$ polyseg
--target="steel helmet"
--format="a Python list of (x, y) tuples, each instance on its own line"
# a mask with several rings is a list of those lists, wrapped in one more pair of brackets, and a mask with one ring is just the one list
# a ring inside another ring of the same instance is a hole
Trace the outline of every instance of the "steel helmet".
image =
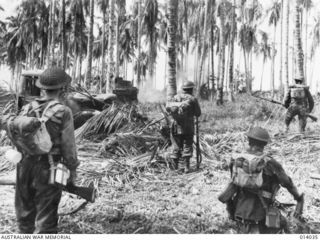
[(248, 132), (247, 131), (246, 136), (252, 139), (253, 139), (267, 143), (271, 140), (267, 130), (263, 128), (259, 127), (252, 127), (254, 128), (250, 128)]
[(67, 85), (71, 82), (71, 78), (63, 69), (55, 67), (54, 67), (46, 69), (42, 74), (41, 74), (36, 82), (36, 85), (38, 88), (48, 90), (59, 89), (66, 86)]
[(298, 74), (295, 75), (294, 79), (295, 81), (299, 81), (303, 82), (304, 78), (304, 76), (298, 73)]
[(190, 81), (188, 81), (184, 82), (184, 84), (182, 86), (182, 88), (183, 90), (188, 89), (193, 89), (195, 85), (194, 84), (194, 83)]

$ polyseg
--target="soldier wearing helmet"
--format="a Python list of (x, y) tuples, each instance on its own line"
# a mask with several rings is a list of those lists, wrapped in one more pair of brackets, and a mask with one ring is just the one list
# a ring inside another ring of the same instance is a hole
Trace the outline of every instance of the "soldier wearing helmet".
[(179, 159), (181, 158), (185, 165), (184, 171), (186, 173), (190, 172), (190, 160), (193, 154), (193, 146), (194, 124), (194, 117), (199, 117), (201, 114), (201, 110), (199, 104), (197, 100), (193, 95), (194, 82), (189, 81), (185, 81), (182, 87), (182, 93), (175, 95), (172, 100), (167, 103), (167, 110), (172, 116), (174, 120), (171, 127), (171, 134), (172, 150), (171, 157), (174, 163), (175, 170), (179, 168)]
[(46, 127), (53, 144), (51, 151), (47, 154), (39, 156), (31, 155), (23, 153), (23, 157), (17, 166), (17, 179), (16, 184), (15, 207), (19, 231), (22, 233), (57, 233), (58, 213), (58, 207), (61, 197), (62, 191), (61, 187), (51, 183), (49, 185), (50, 167), (62, 162), (70, 171), (70, 175), (69, 182), (73, 182), (76, 175), (76, 169), (79, 164), (77, 159), (73, 121), (73, 116), (71, 110), (60, 102), (60, 97), (63, 88), (67, 86), (71, 81), (71, 77), (66, 74), (64, 70), (57, 68), (49, 68), (42, 73), (36, 85), (43, 90), (44, 96), (24, 106), (19, 114), (32, 117), (37, 117), (42, 115), (46, 107), (50, 105), (45, 112), (52, 111), (51, 117), (46, 123)]
[(286, 129), (287, 133), (289, 130), (289, 126), (294, 116), (298, 115), (299, 119), (299, 128), (300, 132), (304, 132), (306, 126), (307, 114), (313, 110), (314, 105), (314, 101), (312, 95), (310, 94), (309, 87), (303, 84), (304, 76), (295, 76), (295, 84), (290, 86), (285, 96), (283, 101), (283, 105), (287, 108), (287, 111), (285, 119)]
[(242, 153), (234, 153), (230, 163), (231, 177), (231, 182), (225, 191), (219, 196), (219, 200), (227, 205), (227, 210), (231, 219), (236, 221), (238, 225), (238, 233), (277, 233), (282, 229), (288, 231), (286, 221), (274, 204), (276, 194), (281, 186), (287, 189), (298, 203), (296, 209), (295, 215), (300, 215), (303, 208), (304, 195), (299, 193), (291, 178), (285, 172), (281, 164), (270, 155), (264, 154), (264, 148), (270, 141), (270, 137), (267, 131), (260, 127), (252, 127), (246, 134), (250, 146)]

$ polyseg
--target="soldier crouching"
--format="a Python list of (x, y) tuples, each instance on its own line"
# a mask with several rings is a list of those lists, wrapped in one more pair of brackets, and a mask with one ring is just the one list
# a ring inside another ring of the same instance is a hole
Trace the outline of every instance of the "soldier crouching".
[(171, 157), (174, 163), (175, 170), (179, 168), (179, 160), (181, 156), (185, 164), (184, 172), (186, 173), (190, 172), (190, 160), (193, 154), (193, 138), (195, 129), (194, 126), (194, 116), (199, 117), (201, 114), (201, 110), (199, 104), (197, 100), (193, 95), (193, 90), (194, 86), (193, 82), (188, 81), (183, 84), (182, 89), (182, 93), (174, 96), (172, 100), (171, 99), (167, 105), (167, 110), (172, 116), (174, 120), (172, 124), (170, 134), (172, 145), (172, 150)]
[(232, 180), (225, 191), (220, 195), (218, 199), (227, 205), (227, 210), (231, 219), (237, 221), (239, 233), (261, 233), (265, 234), (270, 233), (278, 233), (283, 230), (288, 232), (286, 225), (286, 219), (281, 214), (275, 203), (275, 198), (280, 186), (285, 187), (298, 203), (296, 207), (295, 215), (299, 217), (302, 213), (304, 198), (304, 194), (299, 194), (296, 187), (289, 176), (285, 172), (281, 164), (269, 155), (264, 154), (264, 148), (270, 140), (269, 134), (265, 129), (258, 127), (254, 127), (246, 134), (249, 142), (249, 148), (244, 152), (240, 154), (235, 154), (231, 160), (230, 168)]

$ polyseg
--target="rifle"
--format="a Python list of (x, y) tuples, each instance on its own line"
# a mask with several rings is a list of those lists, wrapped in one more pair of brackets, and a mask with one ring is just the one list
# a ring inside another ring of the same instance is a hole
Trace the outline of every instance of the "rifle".
[[(283, 106), (284, 105), (280, 102), (275, 100), (262, 97), (258, 96), (252, 95), (253, 97), (263, 100), (279, 105)], [(313, 115), (312, 115), (308, 113), (307, 116), (308, 117), (314, 122), (317, 122), (318, 118)]]
[(201, 168), (200, 167), (200, 165), (202, 161), (202, 156), (200, 148), (199, 137), (199, 121), (197, 116), (195, 120), (196, 134), (196, 146), (197, 162), (197, 169)]
[[(95, 202), (96, 195), (97, 191), (95, 187), (94, 186), (93, 182), (91, 182), (88, 187), (77, 186), (71, 183), (68, 183), (64, 188), (63, 186), (63, 190), (69, 193), (74, 194), (86, 200), (87, 201), (92, 203)], [(4, 179), (0, 179), (0, 185), (5, 185), (14, 186), (16, 185), (16, 181), (12, 179), (8, 179), (2, 178)]]

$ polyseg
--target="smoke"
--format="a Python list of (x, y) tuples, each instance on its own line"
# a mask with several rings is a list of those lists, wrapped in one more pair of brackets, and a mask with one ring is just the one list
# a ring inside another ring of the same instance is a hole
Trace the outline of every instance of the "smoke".
[(146, 103), (162, 103), (166, 102), (166, 90), (158, 90), (153, 88), (152, 85), (153, 84), (148, 84), (140, 88), (139, 89), (138, 98), (139, 102)]

